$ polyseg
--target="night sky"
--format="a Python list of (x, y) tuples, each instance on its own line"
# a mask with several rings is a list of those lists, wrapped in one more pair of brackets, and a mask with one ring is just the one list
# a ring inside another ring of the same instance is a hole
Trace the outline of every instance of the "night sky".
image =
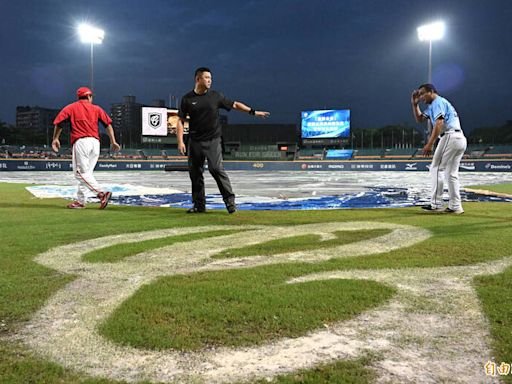
[[(446, 22), (445, 38), (433, 44), (433, 82), (458, 110), (463, 127), (467, 130), (483, 126), (499, 126), (512, 119), (512, 0), (379, 1), (359, 0), (186, 1), (158, 0), (100, 1), (2, 0), (0, 7), (0, 67), (1, 85), (0, 120), (14, 124), (16, 105), (27, 105), (60, 108), (74, 100), (76, 87), (89, 84), (90, 47), (80, 42), (75, 29), (80, 22), (87, 21), (105, 30), (104, 44), (94, 46), (95, 102), (109, 111), (110, 105), (121, 101), (124, 95), (135, 95), (138, 102), (149, 104), (155, 99), (169, 100), (170, 95), (181, 96), (193, 88), (193, 72), (198, 65), (212, 68), (214, 88), (232, 99), (272, 113), (268, 123), (299, 123), (301, 110), (351, 108), (353, 128), (376, 128), (391, 124), (415, 124), (410, 108), (410, 92), (428, 79), (428, 43), (418, 41), (416, 29), (419, 25), (438, 20)], [(252, 117), (233, 111), (228, 116), (231, 123), (253, 122)]]

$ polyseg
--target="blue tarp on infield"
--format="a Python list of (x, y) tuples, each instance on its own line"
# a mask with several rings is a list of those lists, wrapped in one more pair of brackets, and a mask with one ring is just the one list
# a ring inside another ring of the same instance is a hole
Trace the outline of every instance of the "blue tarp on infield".
[[(287, 199), (241, 196), (237, 198), (237, 205), (239, 210), (306, 210), (329, 209), (358, 208), (391, 208), (424, 205), (426, 201), (408, 193), (407, 189), (395, 188), (371, 188), (371, 191), (342, 195)], [(121, 196), (113, 197), (113, 202), (122, 205), (151, 206), (165, 206), (179, 208), (188, 208), (192, 207), (190, 194), (186, 193), (176, 193), (178, 194), (130, 196)], [(512, 202), (512, 199), (487, 196), (462, 192), (463, 201), (489, 201)], [(207, 195), (206, 200), (207, 209), (225, 209), (221, 195)]]
[[(306, 210), (356, 208), (386, 208), (405, 207), (425, 204), (426, 191), (415, 188), (368, 186), (360, 185), (357, 190), (330, 193), (326, 191), (314, 190), (310, 193), (288, 197), (280, 193), (275, 192), (271, 196), (257, 195), (247, 195), (251, 192), (259, 193), (256, 187), (250, 191), (245, 189), (245, 194), (237, 194), (237, 205), (240, 210)], [(191, 194), (178, 189), (153, 187), (146, 187), (138, 185), (118, 184), (104, 184), (105, 188), (113, 192), (112, 204), (139, 206), (170, 207), (187, 209), (191, 207)], [(37, 197), (44, 198), (59, 198), (73, 199), (76, 195), (76, 186), (48, 185), (26, 187), (29, 191)], [(462, 201), (486, 201), (511, 202), (512, 199), (480, 195), (474, 193), (462, 192)], [(206, 199), (207, 209), (225, 209), (222, 197), (218, 194), (207, 194)], [(287, 192), (286, 188), (282, 188), (283, 193)]]

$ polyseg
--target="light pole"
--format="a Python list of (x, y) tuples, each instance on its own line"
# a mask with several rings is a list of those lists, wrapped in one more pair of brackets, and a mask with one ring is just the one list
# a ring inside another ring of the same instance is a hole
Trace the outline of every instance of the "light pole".
[(175, 101), (176, 109), (178, 109), (178, 105), (177, 96), (172, 94), (169, 94), (170, 107), (172, 110), (173, 106), (173, 100)]
[(429, 51), (428, 74), (428, 83), (432, 83), (432, 41), (440, 40), (444, 36), (445, 26), (443, 22), (439, 21), (421, 26), (417, 28), (418, 37), (420, 41), (429, 41)]
[(78, 32), (82, 43), (90, 43), (90, 88), (94, 93), (94, 78), (93, 55), (93, 48), (94, 44), (101, 44), (104, 38), (105, 32), (98, 28), (85, 24), (81, 24), (78, 28)]
[[(443, 38), (445, 29), (445, 25), (443, 21), (439, 21), (428, 24), (423, 25), (417, 28), (418, 37), (420, 41), (429, 41), (428, 78), (428, 83), (431, 84), (432, 82), (432, 41), (439, 40)], [(427, 125), (427, 129), (425, 141), (432, 130), (432, 125), (429, 119)]]

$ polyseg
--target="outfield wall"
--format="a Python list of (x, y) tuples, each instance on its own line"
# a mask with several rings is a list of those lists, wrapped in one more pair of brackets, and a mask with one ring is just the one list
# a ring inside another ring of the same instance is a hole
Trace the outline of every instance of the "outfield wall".
[[(224, 161), (225, 170), (262, 171), (306, 171), (310, 170), (317, 171), (427, 171), (431, 160), (367, 160), (363, 161), (353, 160), (342, 160), (338, 161)], [(130, 170), (146, 171), (165, 170), (187, 170), (187, 162), (175, 160), (99, 160), (95, 170), (115, 171)], [(71, 160), (20, 159), (0, 159), (0, 171), (71, 171)], [(512, 172), (512, 160), (492, 160), (478, 159), (476, 160), (466, 160), (461, 163), (460, 171), (487, 172)]]

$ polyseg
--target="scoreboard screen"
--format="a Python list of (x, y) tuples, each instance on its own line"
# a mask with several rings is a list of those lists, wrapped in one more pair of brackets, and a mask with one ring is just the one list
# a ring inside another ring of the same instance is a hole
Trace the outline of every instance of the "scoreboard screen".
[(350, 110), (345, 109), (343, 110), (323, 110), (303, 111), (301, 115), (302, 119), (301, 126), (301, 137), (304, 139), (345, 139), (350, 137)]

